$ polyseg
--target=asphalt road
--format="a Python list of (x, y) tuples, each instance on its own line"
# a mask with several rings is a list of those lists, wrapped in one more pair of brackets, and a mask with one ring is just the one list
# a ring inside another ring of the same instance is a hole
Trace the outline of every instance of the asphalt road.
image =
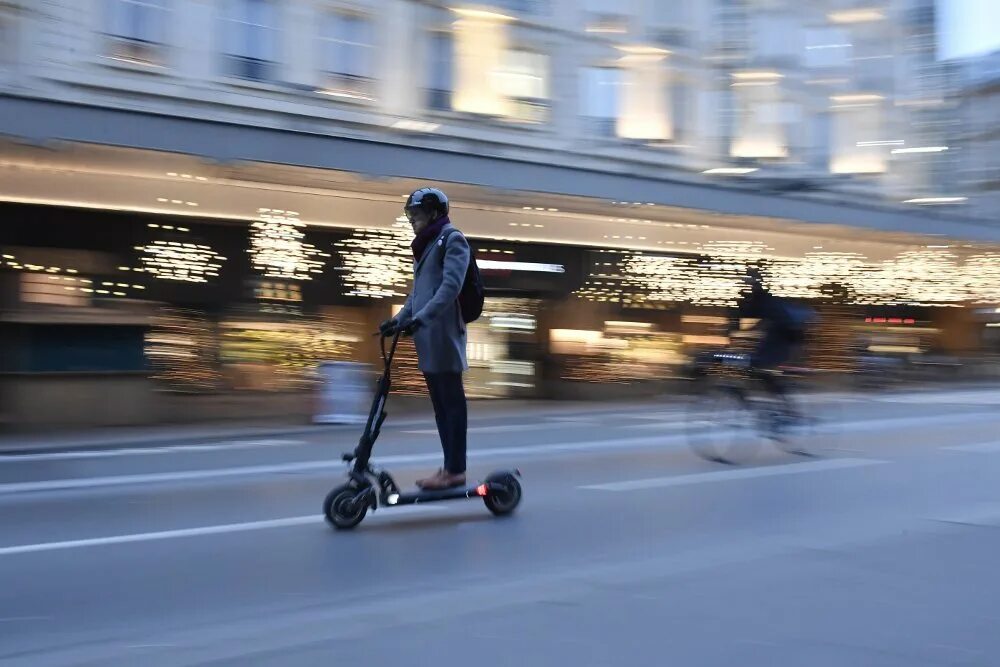
[[(498, 467), (517, 466), (523, 472), (524, 500), (514, 517), (496, 520), (477, 500), (377, 511), (351, 533), (331, 531), (319, 515), (323, 495), (345, 475), (337, 457), (357, 440), (356, 427), (281, 437), (102, 450), (46, 451), (0, 458), (0, 665), (43, 667), (58, 665), (257, 665), (304, 666), (390, 660), (412, 665), (473, 661), (493, 665), (900, 665), (1000, 665), (1000, 584), (996, 558), (1000, 540), (1000, 390), (813, 397), (808, 408), (834, 425), (809, 442), (813, 457), (800, 457), (765, 447), (741, 467), (702, 461), (687, 448), (689, 416), (676, 406), (629, 408), (613, 405), (474, 414), (470, 430), (470, 473), (479, 477)], [(440, 463), (433, 423), (427, 419), (387, 424), (376, 455), (406, 484)]]

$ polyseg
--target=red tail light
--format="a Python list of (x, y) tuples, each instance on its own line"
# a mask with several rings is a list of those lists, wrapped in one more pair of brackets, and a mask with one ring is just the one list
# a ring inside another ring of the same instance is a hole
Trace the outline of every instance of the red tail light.
[(478, 496), (486, 496), (488, 493), (488, 489), (486, 484), (482, 484), (476, 487), (476, 492)]

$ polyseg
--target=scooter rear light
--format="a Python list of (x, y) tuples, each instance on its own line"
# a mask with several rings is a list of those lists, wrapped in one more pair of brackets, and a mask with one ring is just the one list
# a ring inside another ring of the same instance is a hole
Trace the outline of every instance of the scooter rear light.
[(476, 487), (476, 492), (478, 496), (486, 496), (488, 493), (488, 488), (486, 484), (482, 484)]

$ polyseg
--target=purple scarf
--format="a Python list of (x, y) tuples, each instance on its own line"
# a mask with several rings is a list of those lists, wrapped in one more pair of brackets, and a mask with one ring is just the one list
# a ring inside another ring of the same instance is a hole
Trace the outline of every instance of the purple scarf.
[(411, 244), (411, 247), (416, 261), (420, 260), (427, 246), (440, 235), (444, 226), (451, 223), (447, 215), (442, 217), (431, 223), (419, 233), (415, 237)]

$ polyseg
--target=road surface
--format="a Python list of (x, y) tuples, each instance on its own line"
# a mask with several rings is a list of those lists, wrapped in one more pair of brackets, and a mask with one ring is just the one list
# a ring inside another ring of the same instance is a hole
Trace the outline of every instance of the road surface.
[[(826, 395), (811, 398), (808, 408), (838, 425), (812, 442), (814, 457), (797, 457), (766, 447), (743, 466), (724, 466), (699, 459), (687, 448), (684, 409), (606, 405), (472, 415), (469, 471), (476, 476), (513, 464), (522, 470), (525, 498), (515, 517), (495, 520), (478, 500), (379, 511), (350, 533), (331, 531), (319, 515), (322, 498), (345, 474), (338, 455), (354, 446), (356, 427), (279, 438), (36, 453), (0, 457), (0, 665), (299, 666), (358, 663), (532, 665), (898, 665), (1000, 665), (1000, 390), (974, 390), (868, 396)], [(436, 438), (430, 418), (387, 424), (375, 454), (406, 484), (440, 464)]]

